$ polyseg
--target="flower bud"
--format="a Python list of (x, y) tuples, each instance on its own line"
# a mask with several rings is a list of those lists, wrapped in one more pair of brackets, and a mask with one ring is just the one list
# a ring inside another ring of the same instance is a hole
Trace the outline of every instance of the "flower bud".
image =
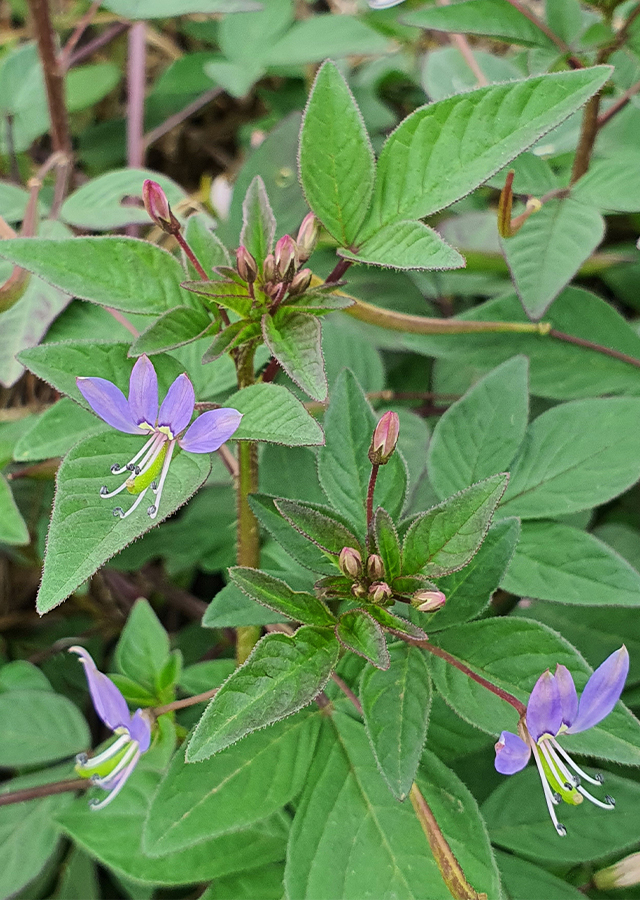
[(628, 856), (611, 866), (596, 872), (593, 877), (593, 882), (598, 889), (604, 891), (616, 888), (630, 887), (640, 883), (640, 853), (636, 852)]
[(411, 606), (422, 612), (434, 612), (441, 608), (445, 604), (446, 600), (445, 594), (435, 588), (434, 590), (419, 590), (414, 593), (411, 600)]
[(263, 269), (263, 277), (265, 283), (274, 282), (276, 281), (276, 269), (275, 260), (273, 254), (269, 254), (264, 260)]
[(362, 584), (356, 581), (351, 588), (352, 593), (356, 598), (361, 599), (367, 596), (367, 588)]
[(387, 583), (381, 581), (372, 583), (369, 589), (369, 600), (373, 603), (379, 605), (383, 605), (387, 603), (392, 596), (392, 591)]
[(381, 580), (384, 576), (384, 564), (382, 559), (379, 555), (373, 554), (368, 557), (367, 564), (367, 573), (370, 578), (376, 581)]
[(159, 184), (151, 180), (147, 179), (143, 184), (142, 195), (145, 208), (152, 221), (165, 232), (171, 234), (177, 234), (181, 229), (180, 224), (172, 212), (165, 193)]
[(298, 266), (297, 247), (290, 235), (285, 235), (277, 241), (274, 254), (276, 270), (279, 277), (284, 281), (291, 281)]
[(298, 258), (301, 263), (306, 262), (313, 252), (317, 242), (319, 230), (318, 222), (314, 214), (310, 212), (304, 218), (297, 235), (296, 242), (298, 250)]
[(344, 547), (339, 554), (339, 565), (340, 569), (345, 576), (352, 578), (359, 578), (362, 573), (362, 561), (359, 551), (349, 547)]
[(312, 276), (312, 271), (306, 268), (299, 271), (293, 278), (289, 287), (289, 294), (295, 296), (304, 294), (311, 284)]
[(252, 255), (244, 246), (240, 246), (236, 252), (236, 263), (238, 273), (243, 280), (250, 284), (255, 281), (258, 273), (257, 263)]
[(368, 453), (369, 460), (374, 465), (383, 465), (387, 463), (394, 451), (397, 444), (399, 433), (399, 419), (397, 413), (389, 411), (382, 416), (376, 426)]

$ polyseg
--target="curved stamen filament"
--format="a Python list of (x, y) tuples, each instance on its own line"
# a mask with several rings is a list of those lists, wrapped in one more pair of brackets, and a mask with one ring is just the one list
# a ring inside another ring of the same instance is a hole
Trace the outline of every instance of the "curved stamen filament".
[[(613, 802), (603, 802), (592, 796), (586, 789), (579, 785), (577, 789), (584, 797), (597, 806), (604, 809), (615, 809), (615, 803)], [(607, 799), (610, 801), (613, 799), (609, 797)]]
[(580, 768), (566, 752), (556, 740), (555, 738), (550, 738), (549, 741), (558, 753), (574, 770), (580, 777), (585, 779), (588, 782), (594, 785), (598, 785), (602, 784), (602, 778), (598, 779), (590, 776)]
[(160, 503), (163, 489), (175, 445), (175, 440), (169, 442), (168, 450), (165, 458), (156, 493), (154, 504), (149, 509), (148, 514), (151, 519), (156, 518)]
[(106, 762), (118, 754), (131, 739), (128, 732), (119, 736), (117, 740), (98, 755), (89, 758), (85, 753), (78, 754), (76, 758), (77, 763), (85, 772), (89, 772), (100, 767)]
[(565, 775), (560, 769), (558, 765), (559, 762), (554, 755), (551, 747), (547, 746), (544, 739), (539, 742), (538, 746), (544, 757), (554, 778), (555, 778), (558, 784), (568, 790), (573, 790), (575, 786), (571, 777), (567, 780)]
[(150, 445), (156, 438), (156, 433), (154, 432), (138, 453), (126, 464), (123, 466), (112, 466), (111, 469), (112, 474), (116, 475), (124, 473), (126, 471), (131, 471), (130, 467), (134, 466), (142, 456)]
[(532, 742), (531, 747), (542, 784), (544, 795), (550, 817), (558, 834), (562, 836), (566, 835), (566, 828), (558, 820), (553, 806), (557, 802), (553, 796), (544, 771), (540, 758), (537, 745)]
[(126, 518), (133, 513), (143, 500), (146, 493), (146, 489), (140, 493), (135, 501), (129, 509), (125, 513), (120, 506), (114, 509), (114, 515), (118, 515), (122, 519)]
[(127, 767), (132, 758), (138, 750), (139, 746), (136, 741), (132, 741), (130, 746), (122, 758), (110, 773), (104, 776), (93, 776), (92, 781), (93, 784), (103, 788), (108, 789), (112, 782), (116, 779), (120, 772)]
[(97, 811), (105, 807), (112, 802), (122, 789), (132, 772), (141, 754), (138, 749), (123, 773), (119, 782), (107, 796), (101, 801), (93, 801), (89, 804), (92, 811)]

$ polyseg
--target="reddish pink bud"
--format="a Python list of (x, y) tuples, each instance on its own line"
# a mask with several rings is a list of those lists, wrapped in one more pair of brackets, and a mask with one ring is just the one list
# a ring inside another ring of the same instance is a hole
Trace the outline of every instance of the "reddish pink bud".
[(422, 612), (432, 612), (436, 611), (444, 606), (446, 599), (445, 594), (435, 588), (434, 590), (419, 590), (414, 593), (411, 600), (411, 605), (418, 610)]
[(236, 252), (236, 263), (238, 273), (243, 280), (248, 283), (253, 283), (256, 279), (258, 272), (257, 264), (254, 257), (244, 246), (240, 246)]
[(299, 271), (293, 278), (289, 287), (289, 294), (295, 296), (304, 294), (311, 284), (312, 276), (312, 271), (306, 268)]
[(378, 554), (373, 554), (368, 557), (367, 564), (367, 573), (370, 578), (377, 581), (382, 579), (384, 576), (384, 564), (382, 559)]
[(339, 566), (344, 575), (351, 578), (358, 578), (362, 573), (362, 560), (359, 552), (353, 548), (348, 547), (344, 547), (339, 554)]
[(392, 598), (392, 590), (386, 582), (379, 581), (372, 584), (369, 589), (369, 600), (373, 603), (379, 605), (384, 605)]
[(298, 266), (298, 257), (296, 245), (290, 235), (285, 235), (277, 241), (274, 254), (276, 269), (279, 276), (283, 281), (290, 281), (292, 278)]
[(399, 419), (397, 413), (390, 411), (383, 415), (376, 426), (368, 453), (372, 465), (383, 465), (387, 463), (394, 451), (397, 444), (399, 433)]
[(315, 248), (317, 242), (319, 230), (318, 222), (314, 214), (310, 212), (303, 220), (297, 235), (296, 242), (298, 250), (298, 258), (301, 263), (306, 262)]
[(177, 234), (181, 229), (180, 224), (172, 212), (168, 201), (166, 195), (161, 187), (157, 182), (148, 179), (144, 181), (142, 192), (143, 200), (146, 211), (153, 222), (165, 232), (171, 234)]

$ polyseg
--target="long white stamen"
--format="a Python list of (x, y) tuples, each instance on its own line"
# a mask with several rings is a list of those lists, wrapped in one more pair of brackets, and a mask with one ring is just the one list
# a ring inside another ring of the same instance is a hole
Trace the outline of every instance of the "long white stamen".
[(163, 489), (176, 441), (170, 441), (166, 456), (163, 465), (153, 506), (149, 507), (148, 514), (151, 519), (156, 518), (160, 503)]
[(611, 797), (607, 797), (608, 802), (603, 802), (592, 796), (586, 789), (579, 785), (577, 789), (584, 797), (597, 806), (604, 809), (615, 809), (615, 803)]
[(118, 775), (129, 763), (139, 748), (138, 742), (132, 741), (130, 746), (116, 766), (108, 775), (102, 776), (93, 776), (92, 781), (93, 784), (103, 788), (108, 789), (110, 785)]
[(116, 475), (121, 474), (126, 471), (131, 471), (130, 467), (134, 466), (149, 446), (156, 438), (156, 433), (154, 432), (142, 448), (129, 462), (123, 466), (112, 466), (111, 469), (112, 474)]
[(566, 836), (566, 827), (559, 823), (554, 809), (554, 799), (543, 768), (540, 758), (537, 745), (532, 742), (531, 747), (542, 784), (544, 794), (549, 814), (556, 830), (560, 836)]
[[(146, 451), (146, 455), (142, 461), (137, 474), (141, 474), (155, 459), (160, 451), (165, 441), (164, 435), (158, 434), (154, 434), (150, 440), (145, 444), (139, 456)], [(109, 492), (102, 488), (99, 495), (104, 499), (110, 498), (118, 494), (127, 488), (128, 479), (113, 491)], [(119, 471), (121, 472), (128, 471), (128, 466), (132, 464), (136, 458)], [(113, 474), (119, 474), (117, 471)]]
[(106, 499), (114, 496), (118, 494), (122, 491), (127, 488), (127, 482), (125, 481), (116, 489), (110, 492), (106, 491), (105, 487), (101, 487), (100, 494), (101, 498)]
[(147, 453), (134, 474), (137, 476), (143, 474), (154, 463), (166, 440), (165, 436), (157, 433), (154, 437), (154, 442)]
[(576, 771), (579, 776), (594, 785), (598, 785), (602, 784), (603, 779), (594, 778), (590, 776), (579, 767), (554, 738), (550, 738), (550, 742), (556, 750), (571, 767)]
[(117, 740), (98, 755), (89, 758), (85, 753), (76, 755), (76, 761), (85, 771), (89, 771), (100, 766), (118, 753), (131, 739), (129, 732), (121, 735)]
[(544, 740), (540, 742), (539, 746), (554, 776), (557, 780), (559, 784), (564, 786), (566, 790), (571, 790), (577, 786), (578, 779), (569, 772), (555, 753), (551, 746), (549, 746), (548, 741)]
[(112, 802), (122, 789), (132, 772), (141, 754), (139, 749), (123, 773), (120, 781), (116, 787), (110, 792), (104, 800), (100, 801), (91, 801), (89, 805), (92, 811), (97, 811), (105, 807)]
[(135, 501), (129, 509), (125, 513), (120, 506), (114, 509), (114, 515), (118, 515), (122, 519), (126, 518), (133, 513), (143, 500), (146, 493), (148, 489), (145, 489), (140, 493)]

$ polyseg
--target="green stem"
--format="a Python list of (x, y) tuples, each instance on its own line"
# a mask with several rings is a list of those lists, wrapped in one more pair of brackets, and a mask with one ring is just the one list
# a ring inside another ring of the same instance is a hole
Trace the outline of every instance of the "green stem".
[[(237, 510), (238, 514), (237, 533), (237, 564), (257, 568), (260, 561), (259, 528), (257, 520), (248, 502), (249, 495), (258, 491), (258, 462), (257, 443), (240, 441), (238, 448)], [(255, 344), (240, 348), (236, 356), (236, 366), (239, 390), (254, 383), (254, 364)], [(261, 629), (256, 626), (239, 626), (236, 630), (237, 641), (236, 646), (236, 658), (238, 665), (242, 664), (247, 658), (260, 637)]]

